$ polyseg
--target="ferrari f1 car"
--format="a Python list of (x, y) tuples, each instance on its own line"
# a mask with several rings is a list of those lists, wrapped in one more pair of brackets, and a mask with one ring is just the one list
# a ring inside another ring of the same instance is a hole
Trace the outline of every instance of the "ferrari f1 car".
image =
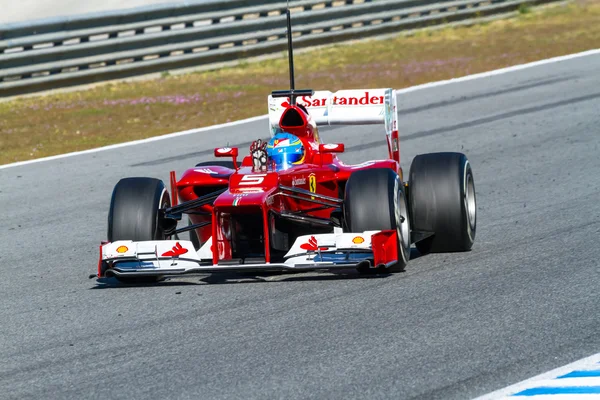
[[(108, 241), (101, 245), (97, 277), (113, 276), (124, 281), (183, 274), (241, 270), (306, 270), (356, 268), (361, 272), (402, 271), (409, 261), (411, 244), (415, 244), (420, 253), (465, 251), (472, 248), (476, 231), (476, 201), (472, 169), (465, 155), (458, 153), (435, 153), (418, 155), (412, 162), (408, 179), (404, 180), (400, 160), (395, 91), (391, 89), (316, 91), (295, 90), (275, 92), (269, 97), (269, 122), (272, 138), (268, 143), (254, 142), (249, 153), (238, 162), (239, 148), (220, 147), (214, 150), (215, 157), (227, 157), (231, 160), (202, 163), (186, 171), (179, 180), (171, 171), (171, 195), (162, 181), (151, 178), (126, 178), (119, 181), (113, 191), (108, 218)], [(318, 126), (339, 124), (382, 124), (387, 141), (389, 158), (348, 165), (339, 160), (336, 153), (344, 152), (344, 143), (321, 143)], [(179, 240), (177, 235), (189, 230), (191, 240)], [(177, 228), (185, 213), (189, 225)]]
[[(268, 98), (270, 138), (269, 142), (255, 141), (246, 155), (238, 162), (239, 148), (220, 147), (214, 150), (215, 157), (225, 157), (231, 160), (202, 163), (188, 170), (177, 180), (174, 171), (170, 176), (170, 195), (163, 181), (151, 178), (126, 178), (119, 181), (113, 191), (108, 218), (108, 241), (101, 244), (97, 278), (114, 277), (122, 281), (152, 280), (171, 275), (236, 271), (327, 270), (356, 267), (360, 272), (401, 272), (408, 263), (412, 243), (422, 253), (464, 251), (471, 250), (476, 234), (476, 199), (472, 169), (465, 155), (458, 153), (437, 153), (417, 155), (410, 166), (409, 179), (405, 180), (400, 163), (399, 140), (395, 91), (391, 89), (343, 90), (334, 92), (295, 89), (290, 14), (287, 10), (288, 49), (290, 66), (290, 90), (274, 91)], [(343, 143), (322, 143), (318, 127), (324, 125), (358, 125), (363, 124), (383, 124), (388, 150), (388, 159), (367, 161), (357, 165), (346, 165), (336, 155), (345, 151)], [(190, 231), (190, 240), (179, 240), (179, 234)], [(184, 214), (188, 217), (189, 225), (180, 227)]]

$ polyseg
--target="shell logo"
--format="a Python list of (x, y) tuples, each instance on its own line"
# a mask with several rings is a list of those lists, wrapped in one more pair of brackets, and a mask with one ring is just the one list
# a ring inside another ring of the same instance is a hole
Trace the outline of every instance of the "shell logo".
[(365, 242), (365, 239), (363, 237), (357, 236), (352, 239), (352, 242), (355, 244), (361, 244)]
[(129, 250), (127, 246), (122, 245), (120, 246), (116, 249), (117, 253), (121, 253), (119, 254), (125, 253)]

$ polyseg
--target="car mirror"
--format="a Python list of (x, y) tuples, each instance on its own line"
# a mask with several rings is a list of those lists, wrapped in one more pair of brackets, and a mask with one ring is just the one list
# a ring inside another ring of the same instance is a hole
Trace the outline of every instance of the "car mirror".
[(342, 153), (346, 150), (344, 144), (340, 143), (338, 144), (321, 144), (319, 145), (319, 149), (320, 153)]
[(239, 168), (237, 164), (238, 148), (236, 147), (223, 147), (221, 148), (215, 148), (214, 152), (214, 156), (217, 157), (232, 157), (234, 166), (237, 171)]

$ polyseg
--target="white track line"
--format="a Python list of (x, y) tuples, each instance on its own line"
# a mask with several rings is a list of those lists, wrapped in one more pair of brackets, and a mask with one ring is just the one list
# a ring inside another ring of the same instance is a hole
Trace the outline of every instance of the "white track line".
[(4, 169), (14, 167), (36, 163), (55, 160), (74, 156), (87, 154), (136, 145), (149, 143), (155, 141), (163, 140), (181, 136), (204, 132), (221, 128), (225, 128), (252, 122), (262, 120), (268, 118), (267, 114), (261, 116), (253, 117), (242, 120), (216, 125), (167, 134), (159, 136), (111, 145), (80, 151), (62, 154), (53, 156), (1, 165), (0, 164), (0, 169)]
[[(1, 165), (0, 169), (4, 169), (53, 160), (120, 148), (130, 146), (148, 143), (156, 141), (218, 129), (224, 128), (266, 119), (269, 115), (263, 115), (238, 121), (206, 127), (188, 130), (144, 139), (116, 144), (87, 150), (62, 154), (53, 156)], [(406, 88), (396, 90), (396, 94), (401, 94), (431, 88), (483, 78), (494, 76), (552, 63), (564, 61), (587, 56), (600, 54), (600, 49), (595, 49), (578, 53), (566, 55), (513, 66), (476, 74), (418, 85)]]
[(561, 395), (557, 394), (549, 395), (521, 396), (511, 396), (524, 390), (539, 387), (553, 387), (560, 386), (565, 387), (572, 386), (595, 386), (597, 383), (597, 378), (576, 378), (580, 381), (575, 385), (575, 378), (554, 379), (570, 372), (578, 370), (595, 370), (600, 369), (600, 353), (596, 354), (555, 369), (530, 378), (523, 381), (477, 398), (472, 400), (490, 400), (511, 399), (515, 400), (524, 399), (538, 400), (547, 399), (553, 399), (557, 400), (562, 399), (575, 400), (594, 399), (598, 400), (600, 397), (598, 394), (575, 394)]
[(600, 54), (600, 49), (594, 49), (583, 52), (550, 58), (524, 64), (517, 65), (481, 73), (474, 74), (452, 79), (433, 82), (397, 90), (395, 91), (398, 93), (407, 93), (418, 90), (441, 86), (454, 83), (458, 83), (472, 80), (494, 76), (517, 71), (548, 64), (565, 61), (582, 57)]

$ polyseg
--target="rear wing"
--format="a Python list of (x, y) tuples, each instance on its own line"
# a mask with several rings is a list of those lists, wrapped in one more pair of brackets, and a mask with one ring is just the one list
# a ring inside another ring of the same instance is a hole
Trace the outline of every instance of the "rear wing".
[[(324, 91), (317, 91), (311, 96), (300, 96), (296, 99), (296, 103), (305, 107), (316, 126), (335, 125), (357, 125), (384, 124), (391, 158), (399, 162), (398, 141), (397, 104), (395, 89), (387, 88), (379, 89), (366, 89), (340, 90), (336, 92)], [(289, 98), (281, 97), (274, 97), (270, 94), (268, 98), (269, 114), (269, 124), (271, 136), (280, 131), (279, 123), (282, 113), (289, 104)]]
[[(353, 125), (384, 124), (387, 136), (397, 129), (397, 111), (395, 90), (387, 88), (388, 89), (369, 89), (341, 90), (336, 92), (324, 91), (316, 91), (313, 96), (301, 96), (297, 98), (297, 104), (305, 107), (317, 126), (330, 125)], [(289, 98), (275, 98), (269, 94), (268, 100), (269, 110), (269, 121), (272, 133), (279, 127), (279, 121), (282, 114), (289, 102)]]

